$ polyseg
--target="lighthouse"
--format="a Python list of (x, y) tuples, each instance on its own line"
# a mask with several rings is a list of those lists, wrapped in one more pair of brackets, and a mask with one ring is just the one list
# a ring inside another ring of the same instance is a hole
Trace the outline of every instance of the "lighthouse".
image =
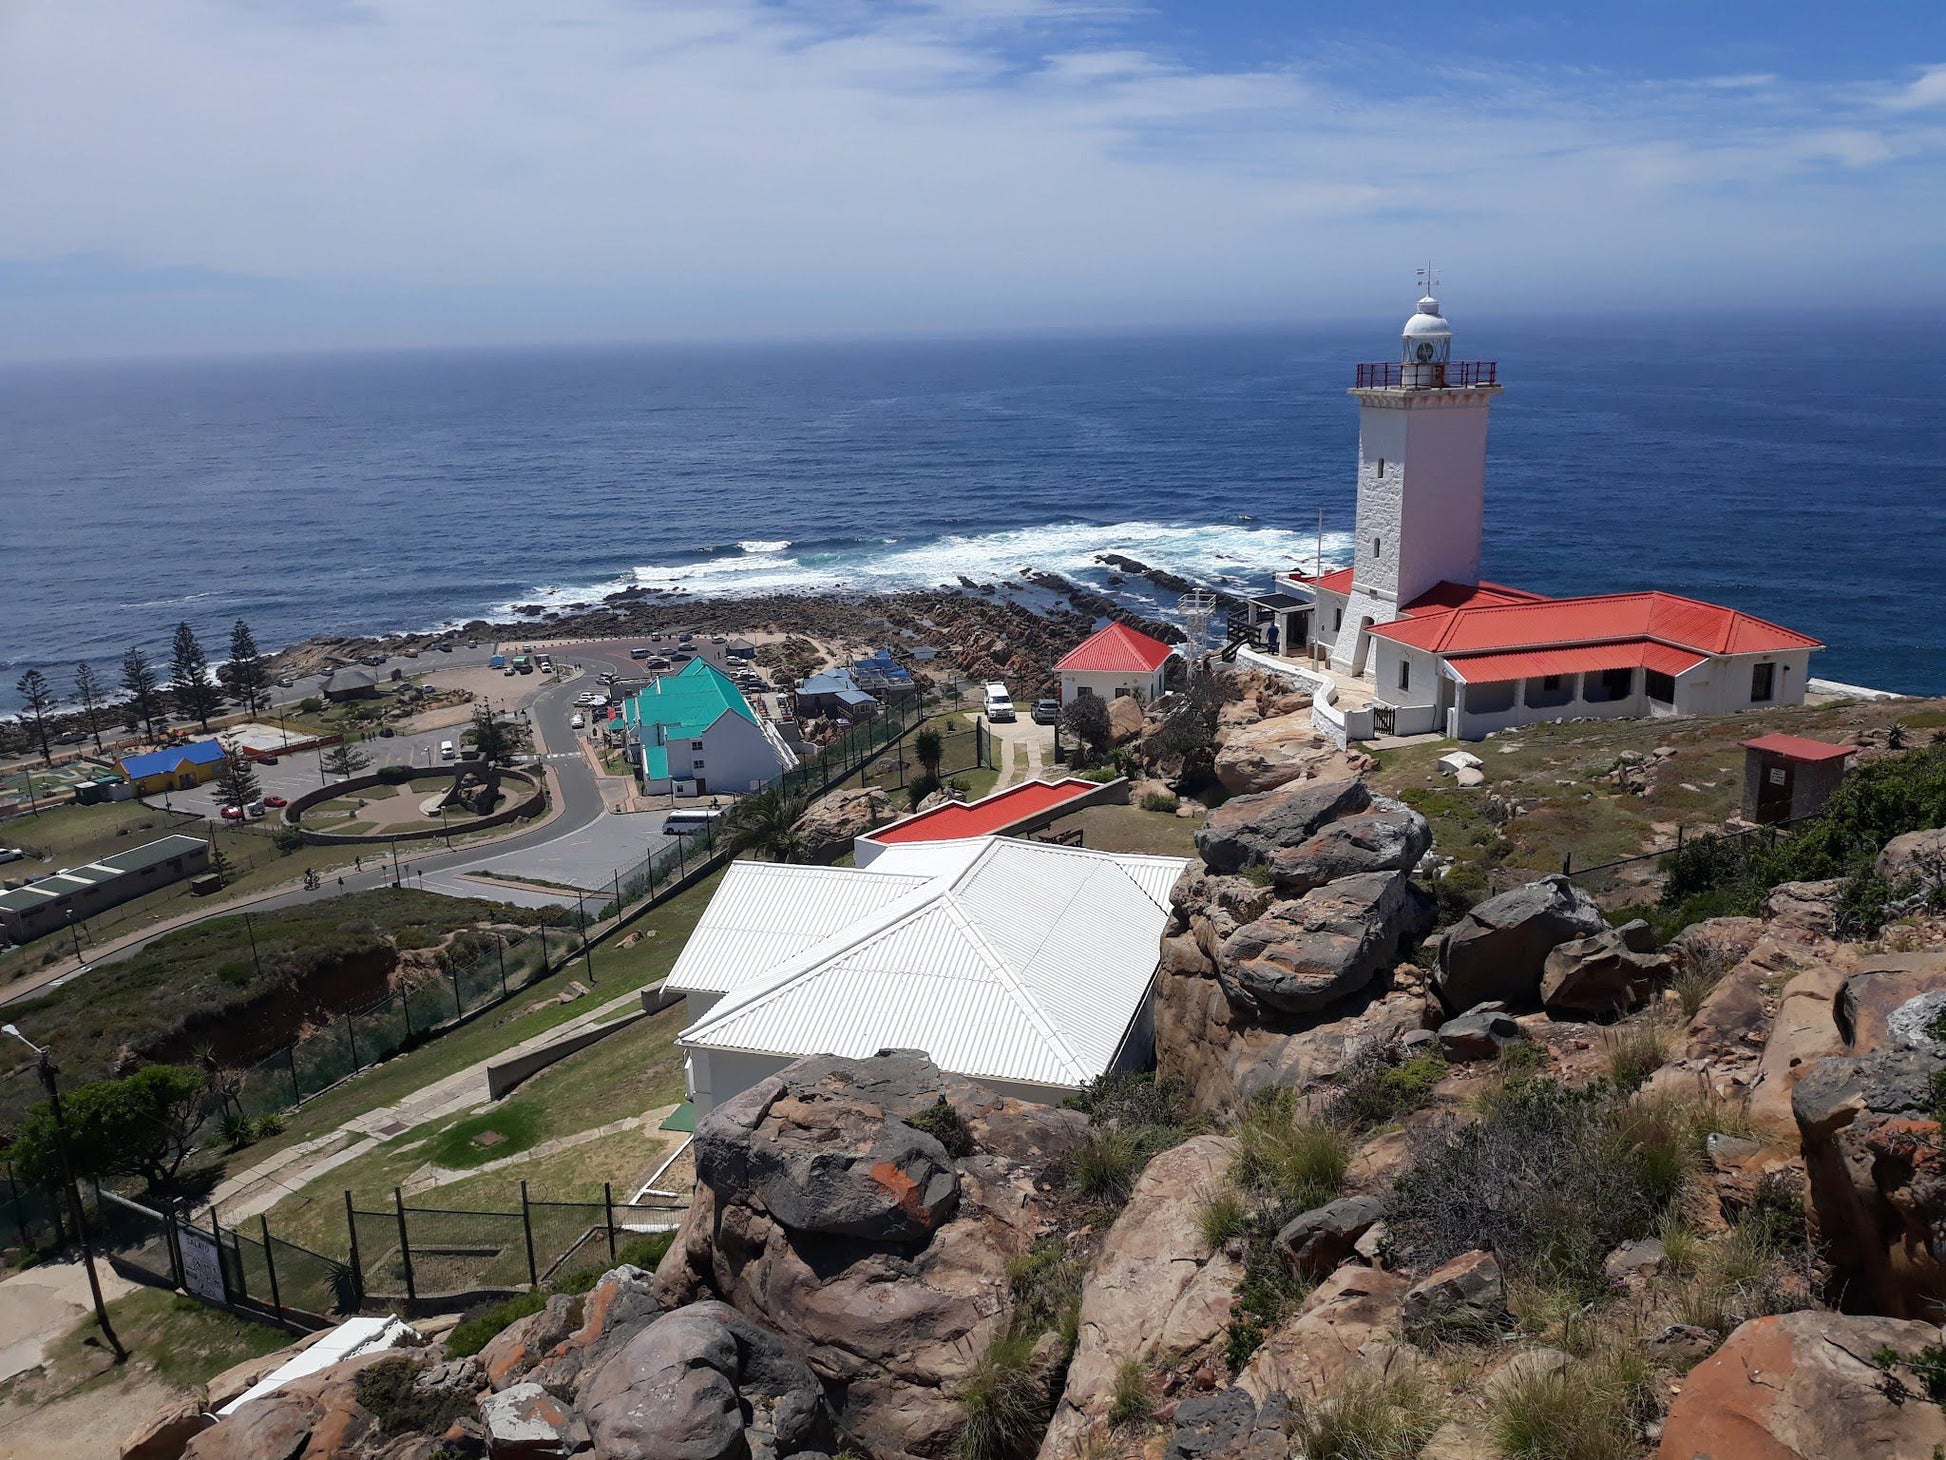
[(1452, 360), (1452, 331), (1438, 299), (1427, 293), (1403, 327), (1399, 362), (1359, 365), (1351, 393), (1360, 406), (1355, 543), (1349, 598), (1332, 646), (1331, 663), (1341, 672), (1362, 677), (1368, 674), (1368, 629), (1400, 617), (1400, 609), (1442, 583), (1477, 586), (1480, 576), (1488, 414), (1499, 387), (1494, 363)]

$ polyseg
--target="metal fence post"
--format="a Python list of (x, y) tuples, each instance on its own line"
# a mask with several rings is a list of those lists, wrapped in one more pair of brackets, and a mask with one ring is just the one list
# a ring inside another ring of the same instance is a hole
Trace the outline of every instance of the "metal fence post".
[(184, 1288), (184, 1276), (175, 1203), (167, 1200), (164, 1205), (164, 1237), (171, 1264), (171, 1274), (175, 1287)]
[(495, 936), (496, 952), (498, 960), (500, 980), (503, 994), (503, 999), (509, 997), (504, 950), (504, 938), (496, 932)]
[(297, 1076), (295, 1061), (295, 1045), (286, 1047), (287, 1064), (292, 1086), (294, 1107), (301, 1107), (302, 1097), (301, 1089)]
[(395, 1208), (400, 1245), (402, 1268), (407, 1290), (408, 1301), (416, 1301), (416, 1288), (410, 1251), (408, 1226), (401, 1188), (394, 1186)]
[(604, 1181), (603, 1186), (605, 1221), (609, 1259), (612, 1265), (617, 1259), (617, 1251), (615, 1235), (615, 1226), (611, 1183)]
[(351, 1054), (352, 1064), (354, 1072), (362, 1067), (359, 1061), (355, 1035), (355, 1031), (350, 1013), (348, 1011), (345, 1016), (345, 1026)]
[(343, 1192), (349, 1242), (349, 1251), (351, 1275), (359, 1304), (362, 1308), (365, 1289), (364, 1278), (351, 1191), (347, 1189)]
[(462, 999), (458, 971), (456, 967), (449, 963), (447, 969), (454, 996), (456, 1014), (456, 1018), (463, 1018), (465, 1012)]
[(538, 1276), (527, 1184), (524, 1179), (520, 1183), (521, 1214), (525, 1243), (526, 1256), (530, 1277), (530, 1287), (538, 1287)]
[(270, 1289), (271, 1301), (280, 1318), (283, 1316), (283, 1307), (274, 1262), (271, 1237), (267, 1222), (267, 1216), (260, 1214), (260, 1229)]
[(212, 1238), (218, 1254), (219, 1275), (222, 1282), (225, 1304), (233, 1303), (237, 1296), (248, 1297), (247, 1286), (242, 1269), (241, 1253), (239, 1248), (237, 1266), (237, 1292), (234, 1296), (231, 1291), (229, 1264), (225, 1259), (224, 1246), (216, 1207), (212, 1204), (210, 1212)]

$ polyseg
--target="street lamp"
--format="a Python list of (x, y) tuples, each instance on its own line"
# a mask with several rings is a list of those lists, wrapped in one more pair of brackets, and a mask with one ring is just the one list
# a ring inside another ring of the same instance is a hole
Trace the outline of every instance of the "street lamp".
[(110, 1323), (96, 1269), (92, 1242), (88, 1235), (69, 1152), (64, 1117), (57, 1080), (58, 1072), (50, 1051), (33, 1043), (14, 1024), (0, 1025), (0, 1032), (17, 1039), (35, 1052), (37, 1072), (48, 1094), (58, 1153), (72, 1220), (81, 1246), (98, 1324), (118, 1364), (126, 1360), (127, 1354)]

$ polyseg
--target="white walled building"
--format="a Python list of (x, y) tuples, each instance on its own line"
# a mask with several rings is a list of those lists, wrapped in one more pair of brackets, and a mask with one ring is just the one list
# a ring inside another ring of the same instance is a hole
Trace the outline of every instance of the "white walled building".
[(1080, 696), (1092, 695), (1107, 699), (1131, 695), (1146, 704), (1164, 693), (1169, 660), (1174, 652), (1171, 646), (1117, 621), (1089, 636), (1055, 664), (1054, 669), (1060, 678), (1063, 705)]
[[(1359, 365), (1351, 393), (1361, 408), (1353, 564), (1319, 576), (1277, 575), (1276, 592), (1256, 599), (1258, 622), (1276, 626), (1280, 653), (1327, 663), (1335, 674), (1370, 683), (1370, 710), (1335, 714), (1336, 737), (1435, 732), (1465, 739), (1549, 719), (1715, 714), (1802, 701), (1817, 640), (1735, 610), (1657, 591), (1557, 599), (1481, 581), (1487, 422), (1500, 388), (1495, 362), (1453, 362), (1450, 329), (1435, 298), (1426, 297), (1403, 331), (1400, 363)], [(1321, 725), (1335, 718), (1330, 704), (1313, 706)]]
[(1153, 1058), (1152, 990), (1171, 887), (1188, 864), (1183, 858), (1113, 854), (1010, 838), (987, 837), (966, 841), (911, 843), (885, 847), (869, 870), (734, 862), (668, 977), (666, 988), (684, 994), (690, 1023), (682, 1033), (690, 1097), (699, 1116), (799, 1058), (820, 1053), (865, 1058), (886, 1048), (923, 1049), (941, 1068), (1017, 1098), (1056, 1103), (1108, 1071), (1146, 1068)]

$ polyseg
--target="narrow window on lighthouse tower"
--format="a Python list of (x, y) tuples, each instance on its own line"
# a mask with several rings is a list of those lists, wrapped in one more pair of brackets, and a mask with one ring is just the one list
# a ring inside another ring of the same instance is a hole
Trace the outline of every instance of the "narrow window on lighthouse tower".
[(1382, 538), (1375, 536), (1373, 540), (1372, 552), (1375, 558), (1381, 556)]
[(1377, 476), (1382, 479), (1385, 475), (1386, 462), (1384, 458), (1379, 458), (1377, 465)]

